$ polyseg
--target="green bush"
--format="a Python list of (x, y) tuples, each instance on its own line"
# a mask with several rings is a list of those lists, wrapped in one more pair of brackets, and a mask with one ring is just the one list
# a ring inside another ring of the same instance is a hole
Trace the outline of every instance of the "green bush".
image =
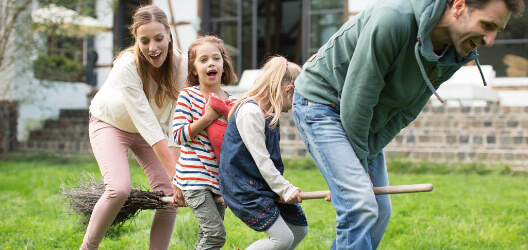
[[(455, 174), (478, 175), (494, 175), (528, 176), (528, 172), (514, 171), (510, 165), (504, 163), (492, 164), (484, 162), (469, 162), (449, 161), (445, 162), (433, 161), (412, 161), (405, 158), (391, 157), (387, 157), (386, 160), (389, 174), (393, 173), (406, 174)], [(305, 157), (303, 158), (294, 158), (290, 159), (286, 158), (283, 159), (286, 169), (291, 169), (306, 170), (317, 169), (317, 167), (310, 157)]]
[(33, 63), (33, 69), (35, 78), (46, 80), (69, 81), (82, 81), (83, 66), (76, 61), (63, 56), (57, 55), (39, 55), (37, 59)]

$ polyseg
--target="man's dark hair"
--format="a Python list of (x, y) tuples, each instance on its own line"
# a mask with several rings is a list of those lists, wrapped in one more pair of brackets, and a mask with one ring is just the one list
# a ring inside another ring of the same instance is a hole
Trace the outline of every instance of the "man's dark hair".
[[(524, 13), (525, 9), (524, 1), (522, 0), (502, 0), (506, 5), (508, 9), (512, 14), (515, 18), (519, 18)], [(490, 1), (496, 1), (494, 0), (465, 0), (466, 4), (469, 8), (476, 9), (481, 9), (485, 7)], [(452, 7), (454, 0), (447, 0), (448, 5)]]

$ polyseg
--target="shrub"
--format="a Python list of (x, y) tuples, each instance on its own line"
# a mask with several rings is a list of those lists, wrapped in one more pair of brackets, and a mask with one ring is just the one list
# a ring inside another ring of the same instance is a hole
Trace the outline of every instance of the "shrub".
[(47, 55), (39, 55), (37, 59), (33, 63), (33, 69), (35, 78), (40, 79), (46, 80), (67, 81), (82, 81), (83, 74), (82, 74), (84, 70), (82, 65), (81, 65), (76, 61), (68, 58), (64, 56), (54, 55), (49, 56)]

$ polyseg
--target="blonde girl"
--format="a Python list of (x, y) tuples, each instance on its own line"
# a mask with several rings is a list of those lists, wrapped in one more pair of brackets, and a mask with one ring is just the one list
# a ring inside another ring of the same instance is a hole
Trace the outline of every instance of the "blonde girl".
[(174, 116), (173, 134), (175, 142), (181, 146), (181, 155), (176, 164), (176, 174), (172, 182), (181, 189), (187, 203), (200, 224), (198, 239), (194, 249), (220, 249), (225, 243), (226, 232), (223, 223), (223, 219), (225, 211), (225, 206), (221, 204), (215, 204), (213, 198), (220, 195), (218, 180), (218, 164), (207, 133), (204, 129), (219, 117), (219, 113), (212, 109), (207, 101), (207, 97), (212, 94), (223, 100), (231, 100), (235, 98), (221, 89), (221, 85), (228, 85), (237, 80), (229, 57), (222, 40), (214, 36), (205, 36), (199, 38), (189, 46), (188, 63), (189, 67), (187, 80), (190, 87), (185, 88), (181, 91)]
[[(179, 150), (169, 138), (172, 121), (169, 117), (171, 113), (171, 107), (175, 107), (175, 101), (184, 85), (187, 66), (186, 57), (174, 49), (167, 17), (161, 9), (155, 6), (145, 6), (138, 9), (133, 16), (133, 23), (130, 28), (135, 38), (135, 44), (121, 53), (116, 59), (109, 77), (91, 102), (89, 132), (92, 149), (104, 180), (105, 191), (94, 207), (81, 249), (97, 249), (104, 236), (129, 195), (131, 188), (131, 181), (128, 160), (128, 149), (131, 149), (149, 180), (152, 191), (162, 191), (171, 197), (174, 192), (173, 205), (184, 205), (180, 190), (175, 186), (171, 187), (171, 179), (175, 173), (174, 166)], [(172, 235), (177, 208), (171, 206), (165, 209), (156, 210), (152, 223), (150, 234), (150, 249), (167, 249)]]
[(279, 125), (280, 112), (286, 112), (292, 108), (293, 84), (302, 69), (297, 65), (288, 61), (283, 57), (276, 56), (270, 59), (262, 69), (262, 73), (256, 80), (252, 88), (235, 103), (229, 114), (229, 122), (225, 133), (221, 152), (220, 175), (220, 188), (226, 205), (232, 210), (234, 214), (253, 230), (265, 232), (269, 237), (261, 239), (251, 244), (247, 249), (293, 249), (301, 242), (308, 232), (308, 227), (305, 215), (299, 204), (301, 200), (299, 188), (293, 185), (283, 177), (284, 166), (281, 159), (279, 143), (280, 138)]

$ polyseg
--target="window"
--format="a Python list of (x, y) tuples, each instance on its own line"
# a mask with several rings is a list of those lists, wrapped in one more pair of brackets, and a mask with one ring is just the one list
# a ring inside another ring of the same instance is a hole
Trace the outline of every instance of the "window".
[(204, 1), (206, 6), (210, 6), (205, 8), (203, 14), (207, 17), (207, 21), (205, 29), (205, 34), (215, 34), (223, 40), (228, 53), (232, 60), (233, 66), (235, 69), (235, 73), (239, 76), (241, 75), (242, 65), (242, 60), (240, 59), (241, 51), (241, 10), (241, 1), (237, 0), (213, 0), (209, 1)]
[(151, 4), (149, 0), (128, 0), (126, 1), (119, 1), (119, 3), (114, 16), (114, 51), (118, 52), (123, 50), (134, 44), (134, 38), (132, 34), (129, 29), (132, 21), (132, 15), (139, 6)]
[(346, 5), (344, 0), (304, 0), (306, 17), (303, 23), (305, 26), (304, 30), (308, 31), (305, 35), (303, 47), (307, 47), (303, 56), (303, 61), (309, 58), (312, 54), (316, 53), (319, 48), (326, 43), (333, 34), (341, 27), (344, 22), (344, 16), (348, 16), (347, 9), (345, 14)]
[(203, 0), (203, 34), (215, 34), (223, 40), (232, 59), (236, 74), (240, 77), (244, 70), (258, 68), (263, 61), (269, 56), (279, 54), (285, 56), (291, 61), (301, 64), (312, 54), (316, 52), (343, 23), (345, 11), (346, 1), (340, 0), (250, 0)]
[[(45, 49), (39, 54), (37, 58), (33, 63), (33, 71), (35, 78), (45, 80), (75, 82), (86, 81), (89, 77), (85, 76), (85, 69), (88, 61), (93, 61), (86, 58), (88, 56), (92, 57), (93, 51), (93, 37), (83, 36), (75, 31), (70, 25), (75, 24), (72, 20), (66, 21), (65, 16), (71, 15), (70, 11), (77, 15), (76, 10), (82, 16), (90, 16), (93, 14), (94, 2), (90, 0), (81, 2), (75, 1), (55, 1), (56, 6), (51, 5), (43, 8), (50, 8), (57, 12), (53, 15), (58, 15), (60, 21), (52, 21), (50, 16), (42, 18), (45, 19), (50, 19), (49, 21), (39, 21), (39, 27), (46, 27), (38, 31), (46, 36), (47, 41)], [(66, 13), (62, 17), (60, 13)]]
[(493, 46), (491, 47), (480, 47), (478, 50), (480, 56), (479, 60), (481, 64), (492, 65), (498, 77), (504, 77), (508, 76), (513, 77), (524, 77), (528, 76), (528, 15), (525, 13), (522, 17), (518, 19), (511, 17), (504, 31), (499, 32)]
[(35, 78), (44, 80), (78, 82), (85, 80), (84, 73), (84, 67), (83, 63), (84, 55), (84, 39), (76, 37), (54, 36), (48, 36), (48, 44), (47, 53), (40, 54), (33, 63), (33, 71)]

